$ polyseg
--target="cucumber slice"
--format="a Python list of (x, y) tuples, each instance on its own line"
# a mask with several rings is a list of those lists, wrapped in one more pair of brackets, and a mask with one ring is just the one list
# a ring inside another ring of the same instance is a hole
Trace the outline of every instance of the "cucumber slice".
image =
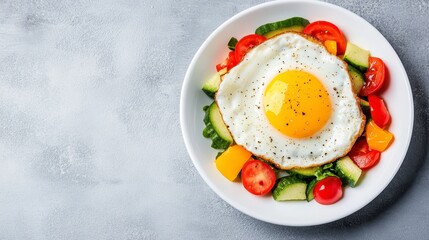
[(360, 103), (361, 107), (365, 107), (369, 108), (370, 107), (369, 102), (365, 100), (360, 98)]
[(301, 200), (306, 200), (306, 192), (307, 184), (305, 181), (294, 176), (285, 176), (287, 177), (280, 178), (274, 189), (272, 194), (274, 199), (277, 201)]
[(352, 81), (353, 89), (354, 93), (358, 95), (360, 91), (364, 84), (365, 78), (364, 80), (364, 76), (361, 72), (351, 65), (348, 65), (348, 71)]
[(318, 180), (317, 179), (313, 179), (307, 186), (306, 193), (306, 200), (309, 202), (313, 200), (314, 199), (314, 195), (313, 190)]
[(370, 52), (366, 50), (361, 48), (354, 44), (350, 42), (347, 42), (347, 45), (346, 50), (344, 56), (344, 60), (351, 65), (355, 67), (362, 72), (366, 72), (369, 66), (369, 60)]
[(367, 119), (368, 122), (371, 117), (370, 110), (369, 102), (363, 99), (360, 99), (360, 104), (362, 111), (365, 115)]
[(302, 168), (292, 169), (288, 171), (289, 174), (294, 175), (305, 178), (312, 177), (314, 177), (318, 168), (319, 167), (313, 167), (311, 168)]
[(231, 38), (228, 43), (228, 45), (227, 43), (229, 49), (233, 51), (235, 50), (235, 47), (238, 41), (236, 38), (232, 37)]
[(221, 76), (220, 72), (217, 72), (211, 77), (203, 84), (202, 89), (206, 95), (210, 97), (210, 98), (214, 98), (215, 93), (218, 91), (220, 83), (221, 83)]
[(292, 27), (282, 28), (277, 30), (271, 31), (263, 35), (267, 38), (271, 38), (280, 34), (287, 32), (302, 32), (305, 27), (306, 26), (290, 26)]
[(286, 19), (281, 21), (269, 23), (262, 25), (255, 30), (255, 33), (266, 37), (269, 38), (276, 35), (286, 31), (297, 31), (302, 32), (302, 31), (306, 25), (307, 26), (310, 22), (306, 19), (299, 17), (291, 17), (293, 18)]
[(336, 163), (336, 171), (345, 184), (355, 187), (361, 175), (362, 171), (348, 156), (347, 156), (340, 158)]
[(219, 149), (225, 149), (229, 147), (232, 143), (233, 139), (228, 129), (223, 120), (220, 111), (215, 101), (209, 106), (205, 106), (203, 109), (205, 112), (204, 122), (206, 126), (203, 131), (203, 136), (212, 140), (211, 148)]

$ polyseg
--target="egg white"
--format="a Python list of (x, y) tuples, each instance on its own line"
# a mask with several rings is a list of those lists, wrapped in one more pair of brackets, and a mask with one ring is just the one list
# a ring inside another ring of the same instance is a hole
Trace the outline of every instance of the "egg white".
[[(365, 119), (352, 89), (352, 85), (346, 64), (338, 58), (328, 53), (325, 47), (317, 42), (297, 33), (285, 33), (268, 40), (251, 50), (240, 63), (224, 76), (215, 98), (224, 120), (236, 143), (244, 147), (255, 155), (270, 161), (281, 169), (302, 168), (316, 166), (331, 162), (347, 153), (363, 130)], [(287, 70), (298, 70), (310, 73), (321, 81), (328, 93), (331, 101), (332, 111), (330, 118), (322, 129), (314, 135), (306, 138), (291, 138), (281, 133), (270, 124), (265, 114), (263, 106), (263, 99), (265, 88), (276, 75)]]

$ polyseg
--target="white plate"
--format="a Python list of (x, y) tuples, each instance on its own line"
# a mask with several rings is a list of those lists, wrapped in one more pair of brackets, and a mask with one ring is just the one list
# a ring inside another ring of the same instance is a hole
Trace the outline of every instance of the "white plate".
[[(413, 120), (414, 113), (412, 95), (407, 75), (401, 62), (394, 50), (384, 37), (369, 23), (355, 14), (340, 7), (323, 2), (307, 1), (276, 1), (259, 5), (246, 10), (236, 15), (217, 28), (206, 40), (195, 55), (187, 71), (181, 92), (180, 113), (182, 131), (185, 143), (190, 156), (199, 173), (209, 186), (223, 199), (238, 210), (255, 218), (268, 222), (282, 225), (297, 226), (305, 226), (322, 224), (337, 220), (349, 215), (360, 209), (370, 202), (382, 192), (396, 174), (406, 154), (412, 134)], [(227, 54), (227, 43), (231, 36), (238, 38), (251, 33), (259, 26), (263, 24), (288, 18), (294, 16), (300, 16), (306, 18), (310, 21), (323, 20), (331, 21), (339, 27), (348, 39), (364, 49), (368, 49), (373, 56), (377, 56), (383, 59), (389, 70), (390, 76), (388, 88), (381, 94), (388, 106), (392, 119), (389, 129), (395, 136), (395, 140), (388, 150), (383, 152), (380, 162), (366, 174), (356, 188), (345, 187), (344, 196), (338, 203), (328, 206), (320, 205), (313, 201), (309, 203), (304, 201), (290, 202), (276, 202), (270, 196), (258, 197), (247, 192), (239, 182), (232, 183), (223, 177), (217, 170), (213, 161), (217, 152), (210, 147), (210, 141), (202, 137), (203, 123), (203, 106), (212, 102), (201, 90), (202, 83), (215, 72), (215, 65), (223, 60)]]

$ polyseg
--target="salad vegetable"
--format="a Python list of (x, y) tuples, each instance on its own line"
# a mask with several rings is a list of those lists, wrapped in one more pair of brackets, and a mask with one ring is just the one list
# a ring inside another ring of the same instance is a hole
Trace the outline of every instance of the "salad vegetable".
[(286, 176), (282, 178), (279, 179), (277, 184), (273, 191), (273, 198), (277, 201), (281, 201), (302, 200), (306, 200), (307, 198), (306, 192), (307, 186), (307, 184), (305, 180), (296, 177), (291, 175), (292, 176)]
[(258, 195), (264, 195), (268, 193), (273, 187), (276, 181), (276, 176), (274, 171), (271, 166), (264, 162), (257, 160), (252, 159), (245, 164), (242, 169), (242, 183), (246, 190), (253, 194)]
[(230, 181), (234, 181), (243, 167), (247, 160), (249, 160), (252, 154), (241, 146), (239, 145), (235, 145), (230, 147), (218, 157), (215, 161), (217, 169)]
[(237, 43), (235, 47), (235, 59), (237, 63), (241, 62), (244, 57), (248, 51), (254, 47), (260, 44), (266, 40), (267, 39), (263, 36), (256, 34), (250, 34), (240, 39)]
[(360, 92), (361, 97), (362, 96), (368, 96), (368, 95), (376, 92), (382, 87), (385, 80), (385, 75), (386, 70), (384, 62), (379, 58), (375, 57), (369, 57), (369, 67), (367, 71), (365, 73), (365, 83)]
[(230, 51), (228, 54), (228, 57), (222, 62), (216, 65), (216, 70), (219, 72), (226, 68), (228, 72), (231, 68), (232, 68), (237, 64), (235, 58), (235, 53), (234, 51)]
[(372, 120), (366, 125), (366, 139), (370, 148), (381, 152), (385, 151), (388, 147), (393, 139), (393, 134), (388, 131), (381, 128)]
[(305, 27), (309, 24), (309, 20), (299, 17), (294, 17), (287, 19), (262, 25), (255, 30), (255, 33), (261, 35), (265, 36), (266, 38), (270, 38), (287, 31), (300, 32), (302, 32)]
[(369, 66), (369, 62), (370, 52), (367, 50), (363, 49), (356, 45), (348, 41), (346, 51), (344, 55), (344, 61), (348, 63), (350, 68), (350, 66), (352, 66), (362, 72), (366, 72)]
[(337, 52), (339, 55), (344, 54), (344, 53), (346, 49), (346, 40), (343, 34), (339, 28), (335, 25), (329, 22), (325, 21), (318, 21), (311, 23), (304, 28), (303, 33), (310, 35), (318, 39), (323, 42), (327, 40), (332, 40), (336, 42), (337, 44)]
[(378, 162), (380, 157), (380, 152), (376, 150), (372, 150), (370, 149), (366, 138), (360, 138), (355, 144), (351, 150), (348, 155), (359, 168), (364, 169), (368, 169), (370, 168)]
[(227, 43), (229, 49), (233, 51), (235, 50), (236, 45), (238, 41), (235, 37), (231, 37), (231, 38), (228, 43), (228, 45)]
[(343, 194), (342, 185), (340, 178), (333, 176), (329, 176), (319, 181), (315, 184), (313, 192), (314, 196), (314, 198), (317, 202), (321, 204), (326, 205), (332, 204), (336, 202), (341, 198)]
[(327, 40), (324, 42), (324, 46), (327, 48), (328, 52), (334, 55), (337, 55), (337, 42), (333, 40)]
[(371, 116), (375, 123), (381, 128), (382, 128), (386, 127), (389, 123), (391, 118), (383, 100), (375, 95), (369, 95), (368, 97), (368, 101), (370, 106), (370, 110)]

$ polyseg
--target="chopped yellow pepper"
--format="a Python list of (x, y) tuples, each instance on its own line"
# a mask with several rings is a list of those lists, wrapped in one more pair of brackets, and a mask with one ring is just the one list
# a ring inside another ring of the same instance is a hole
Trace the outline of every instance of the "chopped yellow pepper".
[(243, 147), (239, 145), (232, 145), (216, 159), (215, 162), (217, 168), (223, 176), (227, 178), (228, 180), (233, 181), (238, 175), (247, 160), (249, 160), (252, 154)]
[(392, 141), (394, 137), (392, 133), (377, 126), (373, 120), (370, 120), (368, 124), (366, 126), (366, 136), (367, 142), (370, 148), (381, 152), (385, 151), (388, 147)]
[(327, 48), (328, 52), (334, 55), (338, 54), (337, 53), (337, 42), (332, 40), (326, 40), (324, 43), (325, 47)]

